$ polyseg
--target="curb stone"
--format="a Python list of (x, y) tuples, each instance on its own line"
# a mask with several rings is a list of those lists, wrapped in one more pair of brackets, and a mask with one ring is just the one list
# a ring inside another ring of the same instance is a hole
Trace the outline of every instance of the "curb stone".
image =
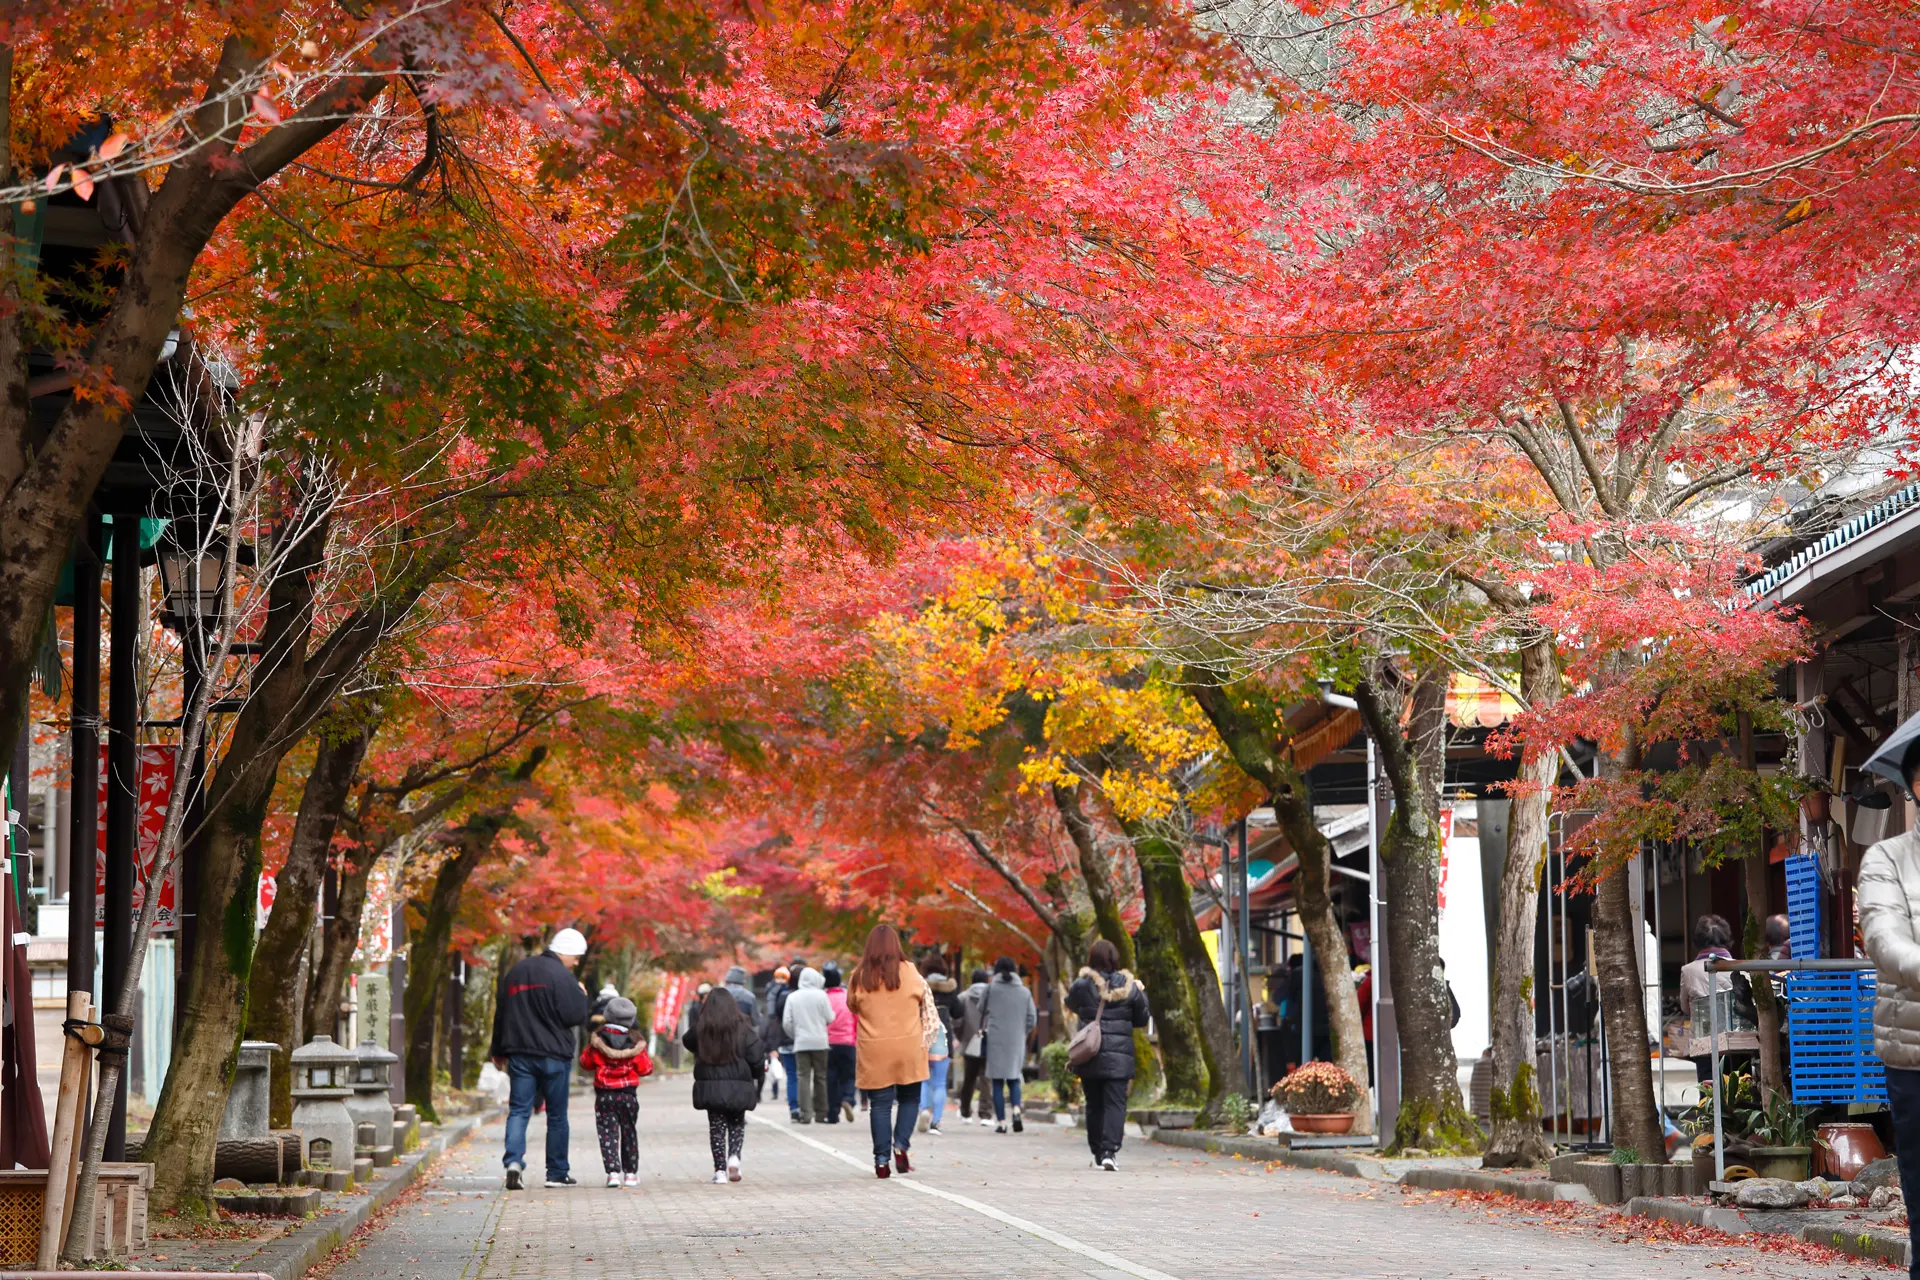
[[(1807, 1243), (1823, 1246), (1857, 1258), (1886, 1261), (1905, 1267), (1910, 1265), (1911, 1241), (1908, 1232), (1863, 1223), (1857, 1230), (1808, 1225), (1791, 1234)], [(1652, 1197), (1633, 1198), (1625, 1207), (1628, 1213), (1690, 1225), (1703, 1226), (1734, 1234), (1749, 1234), (1763, 1231), (1737, 1209)]]
[(240, 1265), (272, 1276), (274, 1280), (298, 1280), (421, 1177), (434, 1158), (464, 1139), (499, 1113), (492, 1109), (445, 1122), (437, 1133), (403, 1164), (397, 1162), (390, 1173), (365, 1195), (354, 1196), (354, 1203), (340, 1207), (339, 1211), (318, 1217), (267, 1244), (256, 1257)]
[(1593, 1204), (1598, 1202), (1591, 1189), (1580, 1183), (1563, 1183), (1541, 1178), (1521, 1178), (1473, 1170), (1437, 1168), (1415, 1168), (1406, 1172), (1399, 1180), (1402, 1185), (1433, 1190), (1455, 1190), (1504, 1195), (1519, 1199), (1546, 1202), (1569, 1202)]
[(1337, 1173), (1352, 1177), (1382, 1181), (1395, 1181), (1378, 1159), (1343, 1155), (1325, 1151), (1295, 1151), (1272, 1140), (1213, 1134), (1195, 1130), (1154, 1128), (1146, 1130), (1152, 1140), (1162, 1144), (1226, 1155), (1233, 1155), (1294, 1168)]

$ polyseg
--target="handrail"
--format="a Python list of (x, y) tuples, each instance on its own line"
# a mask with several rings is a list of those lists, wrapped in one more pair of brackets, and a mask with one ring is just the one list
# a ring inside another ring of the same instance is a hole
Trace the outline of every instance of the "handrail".
[[(1864, 972), (1877, 968), (1871, 960), (1852, 958), (1739, 960), (1707, 959), (1703, 967), (1709, 973), (1740, 972), (1805, 972), (1812, 971)], [(1715, 1181), (1725, 1181), (1725, 1162), (1723, 1139), (1722, 1082), (1718, 1004), (1710, 982), (1708, 995), (1710, 1044), (1713, 1084)]]

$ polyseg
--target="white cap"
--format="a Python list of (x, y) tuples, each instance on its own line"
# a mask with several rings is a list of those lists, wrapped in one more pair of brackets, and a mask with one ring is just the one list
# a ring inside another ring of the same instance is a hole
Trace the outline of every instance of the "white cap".
[(573, 957), (583, 956), (587, 950), (587, 944), (583, 935), (576, 929), (569, 927), (560, 930), (554, 935), (548, 947), (557, 955)]

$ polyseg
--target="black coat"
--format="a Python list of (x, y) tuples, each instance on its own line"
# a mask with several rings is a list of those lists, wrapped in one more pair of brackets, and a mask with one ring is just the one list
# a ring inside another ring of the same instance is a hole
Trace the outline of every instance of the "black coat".
[(776, 982), (771, 990), (766, 1023), (765, 1039), (771, 1051), (788, 1052), (793, 1049), (793, 1037), (785, 1032), (783, 1024), (784, 1009), (792, 990), (788, 984)]
[(742, 1113), (755, 1109), (763, 1086), (766, 1063), (758, 1036), (748, 1032), (744, 1044), (737, 1046), (733, 1058), (726, 1063), (712, 1064), (700, 1060), (697, 1027), (690, 1026), (681, 1038), (685, 1048), (694, 1054), (692, 1104), (695, 1109), (712, 1111), (716, 1110)]
[(578, 1047), (573, 1029), (589, 1020), (592, 1000), (572, 973), (552, 951), (524, 958), (509, 971), (501, 990), (489, 1052), (491, 1058), (530, 1056), (573, 1059)]
[(1067, 994), (1065, 1005), (1085, 1025), (1097, 1012), (1102, 1028), (1101, 1051), (1090, 1061), (1072, 1069), (1085, 1080), (1131, 1079), (1136, 1071), (1133, 1029), (1147, 1026), (1150, 1011), (1144, 989), (1126, 970), (1104, 975), (1090, 968), (1083, 968)]

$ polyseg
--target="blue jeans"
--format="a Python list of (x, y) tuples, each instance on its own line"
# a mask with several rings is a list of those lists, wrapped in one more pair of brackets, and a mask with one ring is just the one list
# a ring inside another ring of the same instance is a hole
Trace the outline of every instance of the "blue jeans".
[(547, 1117), (546, 1142), (546, 1177), (550, 1181), (567, 1176), (569, 1171), (568, 1154), (570, 1135), (567, 1114), (571, 1059), (523, 1055), (512, 1055), (508, 1061), (510, 1090), (503, 1165), (524, 1165), (526, 1135), (536, 1096), (544, 1097)]
[(1021, 1080), (1017, 1077), (1007, 1079), (995, 1078), (990, 1081), (992, 1100), (996, 1121), (1004, 1123), (1006, 1116), (1005, 1091), (1010, 1091), (1012, 1108), (1019, 1109), (1021, 1105)]
[(922, 1085), (917, 1082), (866, 1091), (870, 1106), (870, 1125), (876, 1166), (891, 1163), (893, 1150), (907, 1151), (915, 1131)]
[(778, 1051), (778, 1057), (785, 1075), (790, 1116), (797, 1118), (800, 1113), (798, 1093), (798, 1068), (795, 1050), (787, 1049)]
[(951, 1058), (929, 1059), (929, 1076), (921, 1096), (922, 1109), (931, 1112), (931, 1126), (939, 1126), (944, 1115)]

